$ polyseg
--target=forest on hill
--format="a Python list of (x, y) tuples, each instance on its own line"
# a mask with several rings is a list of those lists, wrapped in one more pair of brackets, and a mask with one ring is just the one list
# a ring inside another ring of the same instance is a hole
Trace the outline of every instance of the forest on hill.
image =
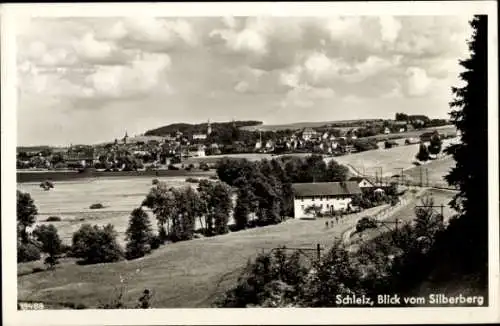
[[(147, 136), (164, 136), (172, 134), (178, 131), (182, 132), (184, 134), (194, 134), (207, 133), (208, 123), (193, 124), (181, 123), (174, 123), (176, 124), (171, 124), (154, 129), (146, 131), (145, 134)], [(262, 125), (262, 121), (251, 121), (242, 121), (220, 122), (216, 122), (210, 123), (212, 130), (216, 130), (220, 128), (224, 129), (235, 126), (237, 128), (260, 125)]]

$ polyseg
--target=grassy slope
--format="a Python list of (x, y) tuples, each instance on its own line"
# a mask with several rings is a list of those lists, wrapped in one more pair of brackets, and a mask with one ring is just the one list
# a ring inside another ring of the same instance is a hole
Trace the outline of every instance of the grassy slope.
[[(101, 300), (107, 300), (118, 282), (120, 274), (130, 280), (126, 298), (129, 303), (136, 301), (145, 287), (154, 290), (154, 307), (209, 307), (216, 296), (233, 284), (241, 267), (263, 249), (267, 250), (283, 245), (290, 247), (314, 248), (318, 242), (324, 246), (329, 246), (335, 237), (340, 237), (343, 232), (353, 225), (354, 217), (333, 228), (325, 229), (324, 220), (307, 221), (301, 220), (291, 220), (279, 225), (253, 229), (211, 238), (207, 238), (167, 245), (148, 256), (134, 261), (125, 261), (117, 263), (81, 266), (69, 261), (62, 264), (54, 271), (49, 271), (18, 277), (18, 300), (34, 300), (82, 303), (93, 307)], [(25, 264), (19, 264), (17, 269), (26, 271)]]

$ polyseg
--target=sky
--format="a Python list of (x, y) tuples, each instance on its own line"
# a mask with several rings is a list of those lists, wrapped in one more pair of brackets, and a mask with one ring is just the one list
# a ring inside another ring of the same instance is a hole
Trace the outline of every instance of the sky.
[(364, 118), (393, 118), (396, 112), (427, 115), (433, 118), (448, 118), (452, 86), (459, 85), (458, 75), (461, 69), (457, 61), (469, 56), (466, 41), (470, 36), (469, 16), (323, 16), (319, 17), (201, 17), (33, 18), (17, 29), (18, 115), (18, 145), (62, 145), (108, 141), (123, 136), (126, 130), (129, 135), (140, 134), (149, 129), (176, 122), (199, 123), (208, 121), (258, 120), (268, 124), (282, 124), (307, 121), (327, 121)]

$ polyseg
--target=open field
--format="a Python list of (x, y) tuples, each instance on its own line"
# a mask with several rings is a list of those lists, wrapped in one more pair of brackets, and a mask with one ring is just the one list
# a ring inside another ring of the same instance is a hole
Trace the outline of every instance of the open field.
[(386, 139), (417, 138), (424, 133), (432, 131), (437, 130), (442, 134), (456, 134), (457, 130), (456, 127), (451, 125), (452, 126), (445, 126), (429, 128), (418, 130), (404, 132), (400, 133), (396, 133), (382, 134), (366, 137), (362, 139), (375, 139), (379, 141), (386, 140)]
[[(152, 186), (152, 177), (132, 177), (128, 178), (109, 178), (83, 179), (71, 182), (67, 181), (55, 183), (55, 188), (47, 192), (40, 188), (38, 183), (21, 183), (17, 185), (17, 189), (30, 193), (39, 211), (36, 224), (50, 223), (55, 225), (58, 229), (59, 234), (65, 243), (70, 243), (72, 235), (83, 223), (88, 223), (100, 225), (113, 224), (119, 235), (120, 243), (124, 238), (124, 233), (127, 227), (130, 212), (139, 206)], [(179, 186), (188, 185), (183, 177), (175, 178), (159, 178), (159, 180), (164, 181), (173, 186)], [(59, 222), (43, 222), (50, 216), (58, 216), (63, 219)], [(102, 203), (105, 207), (101, 209), (93, 210), (88, 207), (95, 203)], [(152, 222), (154, 229), (156, 224)]]
[[(330, 158), (336, 160), (339, 164), (349, 165), (362, 174), (373, 176), (377, 173), (380, 175), (380, 168), (382, 168), (382, 173), (384, 177), (389, 177), (395, 174), (401, 174), (401, 168), (408, 169), (412, 168), (416, 153), (418, 152), (419, 144), (413, 144), (411, 145), (403, 145), (388, 149), (381, 148), (369, 151)], [(443, 147), (446, 147), (449, 143), (453, 141), (452, 139), (443, 140)], [(440, 165), (440, 163), (436, 163), (436, 167)]]
[(188, 158), (181, 163), (186, 166), (190, 164), (198, 165), (202, 162), (209, 164), (216, 164), (221, 160), (225, 158), (238, 159), (246, 159), (250, 161), (258, 161), (264, 159), (271, 159), (275, 156), (273, 154), (261, 153), (243, 153), (239, 154), (233, 154), (213, 155), (202, 157), (192, 157)]
[[(63, 302), (82, 303), (89, 307), (96, 306), (101, 301), (107, 302), (119, 282), (120, 275), (126, 279), (127, 289), (125, 300), (127, 304), (134, 304), (145, 288), (151, 289), (154, 295), (152, 307), (171, 308), (183, 308), (210, 307), (214, 299), (235, 283), (241, 269), (250, 258), (254, 258), (259, 252), (284, 245), (289, 247), (314, 248), (318, 243), (325, 247), (330, 246), (336, 237), (340, 239), (341, 234), (353, 225), (355, 217), (345, 217), (344, 222), (326, 230), (323, 219), (313, 220), (290, 220), (278, 225), (251, 229), (210, 238), (206, 238), (166, 245), (155, 251), (150, 255), (140, 259), (109, 264), (102, 264), (81, 266), (70, 260), (63, 261), (55, 271), (47, 271), (18, 277), (18, 300), (37, 300), (47, 302)], [(42, 264), (40, 263), (18, 264), (18, 273)], [(368, 214), (381, 209), (375, 208), (364, 212)]]
[(422, 166), (415, 166), (404, 171), (405, 179), (407, 179), (418, 182), (420, 181), (420, 175), (422, 175), (424, 185), (428, 179), (430, 185), (434, 185), (436, 186), (440, 184), (447, 184), (443, 177), (448, 174), (451, 169), (455, 166), (456, 162), (450, 155), (445, 158), (429, 162), (429, 163)]
[[(308, 122), (303, 122), (287, 124), (277, 125), (260, 125), (243, 127), (240, 129), (252, 131), (258, 130), (267, 131), (273, 131), (290, 129), (295, 130), (306, 128), (315, 128), (332, 124), (338, 124), (357, 123), (362, 124), (360, 123), (379, 120), (381, 119), (357, 119), (355, 120), (346, 120), (330, 121)], [(348, 127), (351, 129), (354, 127)]]

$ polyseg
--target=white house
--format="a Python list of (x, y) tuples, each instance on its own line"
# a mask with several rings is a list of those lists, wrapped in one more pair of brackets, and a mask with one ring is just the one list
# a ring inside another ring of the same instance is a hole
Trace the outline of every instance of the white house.
[(367, 179), (363, 177), (352, 177), (348, 180), (350, 181), (354, 181), (358, 183), (359, 188), (363, 190), (364, 189), (371, 188), (375, 187), (375, 184), (374, 184)]
[(205, 140), (207, 139), (207, 135), (205, 134), (193, 134), (192, 139), (195, 140)]
[(302, 139), (307, 140), (309, 140), (316, 137), (317, 136), (317, 132), (311, 128), (305, 128), (302, 133)]
[(188, 155), (188, 156), (193, 157), (205, 157), (206, 155), (205, 150), (205, 146), (201, 145), (199, 146), (189, 148)]
[(390, 130), (388, 127), (385, 127), (384, 132), (384, 134), (390, 134), (391, 131)]
[(313, 206), (320, 206), (322, 213), (337, 211), (345, 211), (349, 209), (353, 196), (362, 193), (356, 181), (347, 181), (345, 182), (308, 183), (301, 183), (293, 184), (292, 186), (294, 193), (294, 214), (295, 218), (312, 217), (312, 214), (306, 214), (307, 208)]

